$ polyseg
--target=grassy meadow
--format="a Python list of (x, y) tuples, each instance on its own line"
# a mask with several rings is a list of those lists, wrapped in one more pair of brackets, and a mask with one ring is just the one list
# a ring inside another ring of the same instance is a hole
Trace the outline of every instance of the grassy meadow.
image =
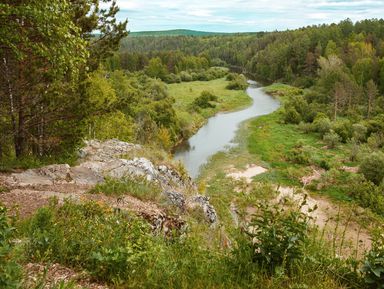
[[(175, 99), (174, 109), (175, 109), (178, 117), (182, 123), (182, 127), (187, 127), (187, 129), (193, 133), (199, 129), (205, 122), (208, 118), (214, 115), (218, 112), (222, 112), (236, 110), (243, 108), (251, 104), (251, 98), (247, 95), (245, 91), (235, 90), (230, 90), (225, 87), (230, 83), (225, 78), (208, 81), (203, 81), (185, 82), (168, 85), (168, 89), (169, 95)], [(194, 100), (200, 96), (203, 91), (207, 91), (218, 97), (218, 101), (214, 103), (215, 107), (202, 109), (196, 111), (191, 107)]]

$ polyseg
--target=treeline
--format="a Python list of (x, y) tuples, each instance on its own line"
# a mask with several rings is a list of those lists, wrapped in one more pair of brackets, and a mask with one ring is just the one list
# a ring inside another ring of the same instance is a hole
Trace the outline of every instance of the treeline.
[[(102, 1), (109, 4), (109, 8), (101, 9), (99, 1), (86, 0), (6, 0), (0, 3), (0, 132), (0, 159), (4, 157), (8, 159), (14, 157), (20, 158), (31, 155), (46, 156), (69, 151), (78, 144), (86, 133), (88, 119), (105, 112), (106, 107), (98, 100), (105, 97), (97, 94), (102, 91), (89, 89), (92, 83), (90, 75), (99, 68), (100, 63), (118, 49), (120, 40), (127, 35), (126, 22), (120, 23), (116, 21), (116, 14), (119, 10), (114, 1)], [(100, 32), (96, 38), (92, 34), (96, 29)]]
[(142, 70), (156, 62), (163, 67), (165, 73), (176, 74), (183, 70), (205, 69), (214, 66), (225, 66), (235, 68), (239, 68), (256, 79), (267, 83), (278, 82), (288, 83), (303, 88), (314, 88), (312, 95), (308, 101), (334, 106), (330, 114), (336, 115), (354, 111), (362, 114), (362, 109), (366, 115), (372, 116), (376, 102), (376, 96), (384, 93), (384, 20), (380, 19), (365, 20), (354, 23), (348, 19), (337, 24), (313, 26), (291, 31), (264, 33), (253, 35), (219, 36), (205, 37), (158, 37), (124, 38), (120, 50), (112, 59), (122, 68), (131, 71)]

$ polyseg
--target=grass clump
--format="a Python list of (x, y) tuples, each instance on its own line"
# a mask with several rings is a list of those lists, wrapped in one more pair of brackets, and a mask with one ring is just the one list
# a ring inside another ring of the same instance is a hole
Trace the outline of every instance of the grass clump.
[(11, 221), (7, 215), (7, 211), (5, 207), (0, 203), (0, 288), (7, 288), (11, 289), (16, 288), (20, 288), (21, 269), (19, 265), (16, 261), (14, 246), (12, 240), (15, 236), (15, 228), (12, 226)]
[(92, 202), (77, 204), (67, 202), (61, 207), (54, 204), (48, 207), (39, 210), (35, 216), (30, 220), (26, 235), (29, 239), (26, 251), (27, 256), (32, 260), (39, 262), (57, 262), (67, 266), (88, 271), (95, 280), (118, 284), (129, 279), (142, 261), (143, 257), (151, 246), (152, 242), (148, 236), (151, 228), (145, 223), (134, 216), (113, 213), (108, 207)]
[(108, 178), (104, 183), (98, 184), (88, 192), (95, 194), (100, 193), (110, 196), (115, 196), (130, 195), (144, 201), (159, 201), (161, 198), (161, 188), (157, 185), (142, 178), (141, 179), (137, 178), (133, 179), (128, 177), (121, 179), (114, 179)]

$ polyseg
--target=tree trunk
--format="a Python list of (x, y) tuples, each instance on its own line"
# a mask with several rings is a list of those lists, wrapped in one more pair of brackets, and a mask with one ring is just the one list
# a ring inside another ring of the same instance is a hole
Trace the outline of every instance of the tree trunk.
[(26, 152), (26, 148), (25, 121), (25, 111), (24, 113), (25, 105), (25, 98), (24, 96), (20, 96), (20, 100), (18, 110), (18, 125), (16, 139), (15, 147), (16, 149), (16, 157), (18, 158), (24, 156)]
[(11, 83), (10, 77), (10, 73), (7, 61), (7, 60), (4, 56), (3, 61), (4, 68), (7, 85), (8, 93), (9, 108), (9, 112), (11, 120), (12, 126), (12, 130), (14, 142), (14, 146), (16, 155), (18, 154), (17, 143), (18, 143), (17, 138), (18, 138), (16, 113), (15, 104), (15, 100)]

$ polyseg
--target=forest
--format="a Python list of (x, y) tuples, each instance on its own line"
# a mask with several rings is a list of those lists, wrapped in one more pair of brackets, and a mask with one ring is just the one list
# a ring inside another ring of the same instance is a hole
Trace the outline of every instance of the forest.
[[(384, 218), (384, 19), (370, 19), (354, 22), (348, 19), (332, 24), (315, 25), (293, 30), (249, 33), (213, 33), (180, 29), (161, 32), (128, 33), (128, 21), (118, 22), (119, 6), (112, 0), (1, 0), (0, 8), (0, 288), (332, 288), (384, 288), (384, 239), (382, 233)], [(175, 149), (192, 136), (216, 113), (242, 110), (253, 102), (247, 93), (249, 78), (263, 85), (263, 90), (281, 103), (281, 107), (271, 114), (247, 121), (241, 125), (236, 137), (237, 147), (214, 155), (204, 167), (196, 180), (191, 179), (182, 164), (172, 159)], [(145, 174), (112, 178), (111, 169), (90, 187), (77, 184), (73, 171), (83, 176), (93, 169), (100, 173), (103, 162), (125, 166), (143, 164)], [(108, 153), (83, 161), (84, 145), (115, 144), (119, 141), (129, 147), (128, 151), (118, 148), (118, 158)], [(29, 173), (43, 181), (56, 172), (56, 164), (67, 164), (59, 182), (34, 184), (25, 186), (6, 181)], [(265, 167), (265, 172), (248, 181), (228, 178), (228, 170), (252, 167), (251, 163)], [(323, 226), (312, 226), (312, 213), (319, 205), (333, 209), (333, 215), (326, 215)], [(50, 266), (81, 274), (71, 280), (52, 281)], [(304, 199), (276, 202), (280, 191), (290, 188)], [(54, 196), (49, 201), (45, 195), (37, 206), (29, 197), (36, 193)], [(359, 252), (360, 233), (370, 245), (365, 252)], [(36, 277), (28, 278), (32, 267), (46, 268)], [(23, 215), (23, 204), (15, 202), (20, 197), (32, 213)], [(127, 198), (136, 209), (120, 207)], [(350, 231), (357, 239), (347, 244)], [(215, 217), (205, 218), (211, 209)], [(163, 227), (157, 228), (159, 218)]]

